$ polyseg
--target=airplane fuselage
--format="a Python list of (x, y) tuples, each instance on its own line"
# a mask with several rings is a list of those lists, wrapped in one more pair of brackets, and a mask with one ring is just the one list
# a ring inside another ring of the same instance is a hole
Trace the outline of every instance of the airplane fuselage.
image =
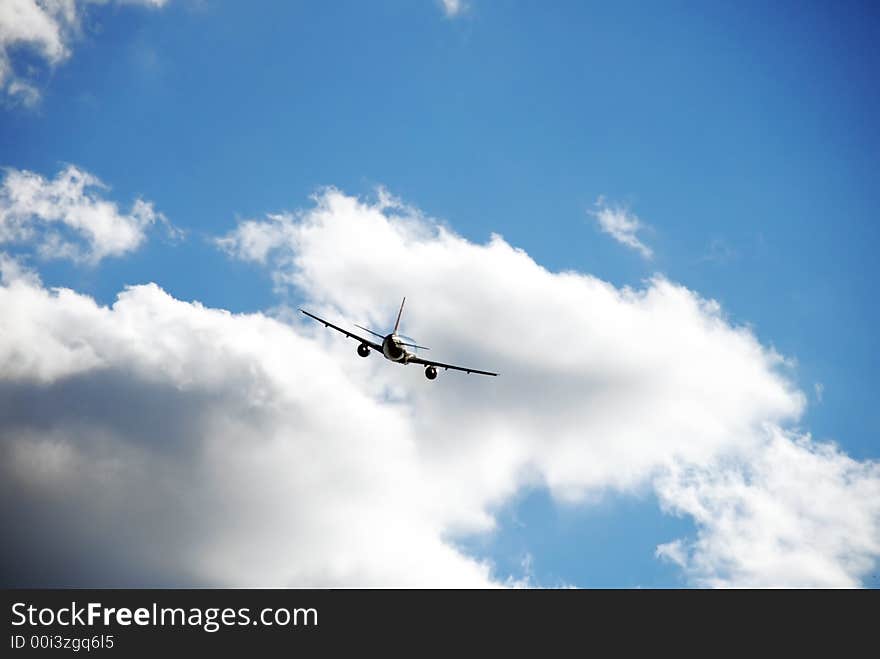
[(384, 356), (391, 361), (400, 362), (406, 362), (410, 353), (401, 345), (400, 346), (398, 336), (392, 333), (384, 337), (382, 345), (382, 351)]

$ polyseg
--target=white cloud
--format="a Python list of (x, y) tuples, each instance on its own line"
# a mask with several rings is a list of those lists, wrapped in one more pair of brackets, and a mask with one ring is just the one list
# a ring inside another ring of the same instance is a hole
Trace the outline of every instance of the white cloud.
[[(269, 257), (277, 282), (296, 285), (332, 316), (384, 328), (401, 296), (407, 294), (406, 332), (431, 346), (441, 356), (500, 371), (504, 376), (490, 384), (456, 379), (457, 387), (490, 389), (492, 408), (461, 406), (460, 389), (415, 389), (420, 419), (441, 436), (434, 446), (448, 445), (452, 436), (477, 449), (486, 449), (486, 424), (505, 448), (501, 455), (523, 468), (532, 466), (558, 495), (576, 499), (586, 491), (612, 486), (626, 491), (645, 483), (660, 465), (680, 457), (700, 462), (753, 436), (763, 423), (798, 418), (805, 398), (779, 371), (782, 357), (761, 346), (747, 329), (728, 326), (716, 304), (662, 278), (654, 279), (644, 290), (618, 289), (598, 279), (574, 273), (552, 274), (496, 236), (486, 245), (475, 245), (416, 215), (394, 215), (330, 189), (308, 213), (243, 223), (225, 242), (245, 253), (255, 234), (277, 237), (279, 243), (261, 242), (254, 256)], [(505, 473), (473, 456), (472, 465), (489, 473)], [(469, 422), (482, 419), (472, 430), (458, 427), (461, 413)]]
[(652, 249), (643, 243), (637, 236), (638, 231), (645, 227), (639, 218), (624, 208), (616, 206), (609, 206), (601, 196), (596, 204), (597, 210), (591, 213), (595, 218), (601, 230), (611, 236), (620, 243), (637, 251), (646, 259), (650, 259), (654, 256)]
[(678, 539), (667, 543), (661, 544), (656, 547), (655, 556), (669, 561), (682, 568), (685, 568), (687, 564), (687, 556), (683, 541)]
[(0, 293), (0, 372), (5, 407), (0, 407), (0, 522), (18, 519), (19, 534), (5, 541), (3, 565), (19, 566), (19, 581), (87, 585), (143, 584), (326, 585), (472, 585), (532, 583), (531, 573), (509, 580), (458, 551), (453, 540), (462, 534), (491, 532), (494, 510), (525, 486), (545, 485), (556, 498), (587, 504), (602, 492), (643, 493), (653, 487), (666, 510), (694, 518), (699, 535), (658, 548), (658, 554), (678, 561), (698, 584), (852, 585), (864, 576), (877, 556), (876, 466), (851, 460), (835, 449), (781, 430), (799, 419), (806, 400), (788, 379), (783, 358), (725, 319), (717, 304), (659, 277), (639, 289), (620, 289), (586, 274), (549, 272), (496, 235), (486, 245), (473, 244), (399, 203), (366, 203), (329, 189), (306, 211), (244, 222), (221, 243), (231, 253), (273, 267), (278, 285), (296, 285), (313, 311), (341, 321), (389, 327), (401, 295), (408, 295), (403, 331), (432, 346), (435, 357), (502, 372), (498, 379), (447, 373), (430, 383), (418, 369), (355, 356), (355, 343), (307, 320), (286, 324), (261, 314), (239, 315), (173, 299), (153, 285), (128, 288), (110, 309), (71, 291), (47, 291), (36, 282), (9, 274)]
[(712, 239), (707, 250), (698, 260), (700, 262), (707, 262), (722, 265), (729, 263), (738, 257), (737, 251), (733, 248), (723, 239)]
[(38, 274), (25, 266), (18, 260), (1, 251), (0, 253), (0, 283), (8, 285), (16, 281), (23, 281), (34, 286), (39, 286), (41, 282)]
[(446, 16), (451, 18), (462, 14), (468, 7), (467, 3), (462, 0), (441, 0), (442, 8)]
[(350, 365), (327, 353), (320, 344), (263, 315), (237, 315), (175, 300), (153, 285), (128, 288), (110, 309), (69, 290), (48, 291), (27, 281), (14, 280), (0, 288), (0, 386), (5, 404), (0, 410), (0, 518), (19, 529), (3, 539), (5, 582), (76, 584), (387, 585), (489, 585), (487, 567), (456, 552), (439, 534), (451, 521), (433, 499), (432, 477), (420, 460), (409, 420), (395, 406), (379, 404), (345, 373)]
[(6, 169), (0, 189), (0, 243), (26, 243), (34, 245), (43, 258), (62, 258), (95, 263), (108, 256), (119, 256), (137, 249), (145, 238), (145, 230), (158, 221), (170, 227), (165, 217), (154, 209), (152, 203), (137, 199), (128, 213), (121, 212), (115, 203), (103, 199), (95, 192), (105, 187), (96, 177), (70, 164), (52, 180), (47, 180), (38, 174), (24, 170)]
[[(619, 289), (587, 275), (548, 272), (496, 236), (486, 246), (475, 245), (405, 208), (396, 213), (329, 189), (311, 211), (244, 223), (226, 238), (228, 250), (246, 245), (238, 231), (264, 235), (258, 255), (271, 266), (278, 283), (294, 285), (337, 317), (386, 326), (399, 296), (408, 294), (407, 333), (462, 362), (499, 369), (504, 375), (486, 392), (483, 384), (455, 381), (455, 390), (415, 388), (410, 395), (422, 433), (432, 436), (431, 451), (456, 466), (448, 472), (472, 475), (459, 482), (463, 491), (473, 484), (475, 499), (500, 500), (529, 477), (545, 483), (557, 497), (579, 501), (607, 488), (632, 493), (662, 481), (657, 494), (668, 509), (681, 509), (669, 493), (670, 474), (697, 468), (724, 475), (733, 463), (755, 469), (784, 440), (799, 448), (784, 455), (795, 458), (799, 451), (814, 451), (819, 464), (830, 456), (825, 446), (780, 430), (799, 419), (807, 400), (788, 378), (783, 357), (760, 345), (748, 328), (730, 326), (717, 304), (662, 278), (654, 278), (643, 290)], [(842, 580), (811, 572), (801, 564), (803, 581), (849, 585), (863, 573), (864, 564), (855, 561)], [(846, 504), (861, 511), (862, 535), (877, 538), (879, 522), (866, 503), (855, 497)], [(847, 535), (831, 516), (824, 516), (808, 532)], [(768, 567), (764, 583), (790, 580)], [(826, 466), (833, 481), (842, 477), (831, 460)], [(841, 484), (841, 501), (854, 493)], [(801, 491), (808, 497), (812, 484), (805, 480)], [(814, 540), (807, 531), (800, 540), (809, 545)]]
[(270, 252), (287, 243), (292, 237), (286, 236), (292, 229), (287, 215), (269, 214), (266, 221), (246, 220), (240, 223), (233, 235), (219, 238), (215, 241), (218, 246), (230, 255), (240, 259), (254, 261), (265, 265)]
[(830, 444), (820, 444), (773, 427), (761, 447), (727, 464), (679, 468), (657, 482), (660, 499), (670, 510), (692, 516), (699, 526), (698, 538), (691, 542), (678, 541), (658, 548), (658, 553), (684, 567), (697, 583), (714, 586), (761, 587), (858, 587), (860, 576), (868, 574), (880, 554), (880, 463), (855, 461)]
[[(52, 68), (70, 57), (73, 43), (80, 36), (82, 19), (88, 5), (105, 4), (111, 0), (4, 0), (0, 5), (0, 91), (27, 106), (32, 106), (39, 101), (40, 93), (33, 81), (21, 77), (13, 65), (13, 53), (20, 49), (28, 50)], [(121, 0), (119, 4), (145, 5), (152, 7), (163, 7), (168, 0)]]

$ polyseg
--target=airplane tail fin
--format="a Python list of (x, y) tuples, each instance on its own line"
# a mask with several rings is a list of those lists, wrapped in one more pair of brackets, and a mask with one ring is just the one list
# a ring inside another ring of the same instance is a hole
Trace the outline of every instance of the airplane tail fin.
[(404, 297), (402, 302), (400, 308), (395, 325), (393, 331), (394, 334), (396, 334), (398, 330), (400, 322), (405, 301), (406, 298)]

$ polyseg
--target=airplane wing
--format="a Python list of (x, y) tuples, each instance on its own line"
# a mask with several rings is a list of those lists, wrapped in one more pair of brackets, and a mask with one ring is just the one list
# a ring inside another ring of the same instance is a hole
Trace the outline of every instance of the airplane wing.
[(420, 364), (427, 366), (434, 366), (439, 368), (450, 369), (466, 372), (467, 374), (473, 373), (490, 376), (497, 376), (498, 373), (491, 372), (465, 367), (447, 364), (429, 360), (425, 360), (418, 357), (410, 357), (406, 362)]
[(369, 346), (378, 351), (382, 352), (382, 347), (381, 345), (357, 335), (312, 314), (302, 309), (298, 309), (305, 315), (319, 322), (327, 327), (332, 328), (340, 332), (349, 338), (353, 338)]

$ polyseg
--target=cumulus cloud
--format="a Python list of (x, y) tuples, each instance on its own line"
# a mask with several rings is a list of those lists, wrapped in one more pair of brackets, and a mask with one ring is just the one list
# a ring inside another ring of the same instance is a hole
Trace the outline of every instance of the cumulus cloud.
[(658, 548), (658, 554), (682, 566), (697, 583), (712, 586), (762, 587), (858, 587), (860, 575), (868, 574), (880, 553), (880, 462), (856, 462), (831, 444), (815, 442), (772, 427), (760, 450), (744, 455), (727, 465), (679, 466), (657, 483), (660, 499), (671, 511), (692, 516), (699, 526), (698, 537), (692, 541), (676, 541)]
[(409, 296), (402, 326), (407, 333), (432, 346), (434, 356), (504, 373), (496, 379), (449, 372), (429, 383), (418, 369), (355, 356), (355, 343), (306, 319), (286, 322), (263, 314), (238, 315), (174, 299), (153, 285), (128, 288), (110, 308), (70, 290), (48, 291), (33, 278), (11, 272), (1, 286), (0, 363), (0, 446), (0, 522), (21, 529), (3, 543), (7, 583), (79, 585), (516, 585), (456, 548), (455, 538), (493, 530), (493, 511), (524, 487), (546, 486), (556, 498), (587, 505), (599, 494), (655, 492), (664, 511), (694, 518), (699, 534), (658, 547), (658, 554), (679, 564), (696, 583), (711, 585), (856, 585), (878, 557), (877, 466), (852, 460), (838, 450), (788, 430), (801, 416), (806, 400), (789, 379), (786, 361), (743, 327), (732, 326), (717, 304), (661, 277), (623, 290), (587, 274), (548, 271), (498, 236), (476, 245), (385, 195), (373, 204), (328, 188), (304, 211), (245, 221), (220, 241), (229, 253), (272, 269), (278, 287), (292, 287), (314, 311), (338, 321), (390, 327), (401, 295)]
[(489, 585), (488, 567), (456, 552), (438, 532), (454, 521), (432, 499), (431, 477), (420, 460), (408, 417), (392, 405), (382, 405), (346, 374), (347, 365), (315, 340), (263, 315), (238, 315), (176, 300), (152, 284), (126, 289), (110, 309), (70, 290), (49, 291), (27, 279), (12, 279), (0, 288), (0, 401), (0, 501), (0, 520), (17, 528), (2, 541), (5, 584), (112, 585), (203, 584), (224, 585)]
[(645, 226), (639, 218), (621, 206), (609, 206), (604, 199), (600, 197), (596, 205), (596, 210), (591, 213), (596, 220), (601, 230), (622, 244), (637, 251), (646, 259), (652, 259), (653, 251), (638, 238), (637, 232)]
[[(415, 388), (410, 394), (423, 433), (432, 435), (431, 451), (470, 475), (462, 489), (475, 485), (474, 500), (488, 493), (484, 480), (489, 476), (496, 485), (488, 500), (499, 501), (529, 477), (548, 486), (556, 497), (578, 501), (607, 489), (629, 493), (653, 486), (665, 510), (691, 515), (706, 534), (710, 517), (697, 515), (672, 493), (696, 487), (686, 477), (694, 468), (727, 477), (733, 469), (755, 474), (774, 452), (793, 461), (809, 453), (840, 487), (838, 500), (857, 510), (863, 538), (879, 538), (878, 513), (848, 483), (845, 472), (838, 470), (826, 445), (783, 429), (799, 420), (807, 400), (791, 381), (784, 357), (761, 345), (748, 329), (731, 325), (717, 304), (663, 278), (654, 278), (643, 289), (618, 289), (594, 277), (573, 272), (551, 273), (496, 235), (484, 246), (469, 242), (407, 208), (366, 203), (329, 189), (309, 211), (244, 222), (225, 238), (225, 248), (242, 257), (258, 260), (272, 269), (277, 282), (304, 291), (327, 312), (381, 326), (390, 320), (397, 297), (408, 294), (407, 332), (464, 362), (493, 367), (504, 373), (488, 394), (472, 399), (473, 382), (456, 383), (456, 390)], [(853, 584), (877, 554), (869, 541), (860, 542), (862, 561), (851, 561), (846, 578), (822, 570), (839, 561), (820, 544), (814, 551), (828, 560), (800, 564), (802, 583)], [(812, 548), (815, 532), (847, 538), (853, 529), (839, 524), (830, 513), (802, 527), (803, 535), (791, 541)], [(733, 584), (743, 573), (727, 574), (719, 562), (703, 572), (687, 569), (700, 583)], [(768, 564), (763, 583), (793, 583)], [(800, 493), (808, 498), (819, 470), (800, 481)], [(872, 463), (854, 463), (864, 469), (866, 482), (878, 482)], [(764, 494), (775, 485), (753, 478), (753, 487)], [(795, 499), (785, 501), (795, 515)], [(699, 554), (689, 545), (689, 561)], [(557, 320), (536, 324), (534, 317)], [(469, 387), (461, 400), (459, 386)]]
[[(16, 51), (23, 50), (43, 61), (47, 66), (54, 67), (70, 57), (73, 43), (80, 36), (82, 19), (88, 5), (105, 4), (113, 0), (5, 0), (0, 5), (0, 91), (25, 105), (34, 105), (39, 101), (40, 92), (34, 81), (14, 69), (13, 56)], [(163, 7), (168, 0), (119, 0), (118, 4), (143, 5), (153, 7)]]
[(34, 246), (42, 258), (62, 258), (95, 264), (107, 256), (119, 256), (134, 250), (144, 241), (147, 229), (157, 222), (164, 223), (173, 233), (177, 232), (168, 222), (162, 213), (156, 211), (152, 203), (137, 198), (128, 213), (121, 212), (116, 204), (100, 197), (98, 191), (106, 188), (97, 177), (70, 164), (50, 181), (30, 171), (11, 169), (5, 170), (0, 191), (0, 243), (23, 243)]

